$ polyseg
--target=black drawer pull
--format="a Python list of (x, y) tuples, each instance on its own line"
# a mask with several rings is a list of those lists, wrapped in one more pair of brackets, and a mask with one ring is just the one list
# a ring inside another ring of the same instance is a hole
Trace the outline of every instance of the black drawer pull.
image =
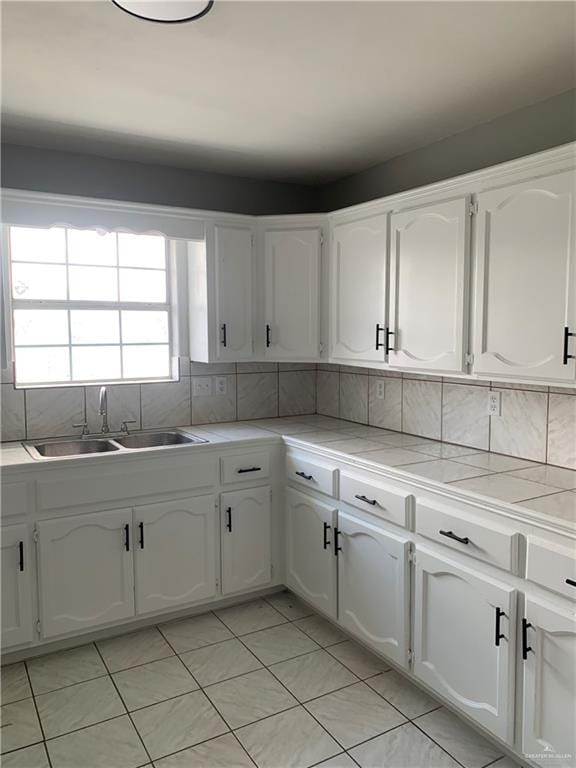
[(339, 544), (339, 537), (342, 533), (337, 529), (339, 528), (334, 528), (334, 554), (337, 558), (339, 552), (342, 551), (342, 547)]
[(524, 617), (522, 620), (522, 657), (524, 661), (527, 660), (529, 652), (533, 651), (532, 647), (528, 645), (528, 629), (532, 627), (532, 624), (527, 621)]
[(296, 471), (295, 474), (305, 479), (306, 480), (313, 480), (313, 475), (309, 475), (305, 473), (302, 471)]
[(139, 541), (140, 547), (143, 551), (144, 547), (144, 523), (141, 521), (139, 524)]
[(497, 647), (500, 646), (500, 640), (505, 639), (505, 635), (501, 631), (501, 617), (506, 615), (504, 611), (498, 607), (496, 607), (495, 612), (496, 617), (495, 626), (495, 644)]
[(364, 495), (360, 495), (356, 494), (355, 498), (359, 500), (369, 504), (373, 506), (377, 505), (377, 500), (375, 499), (370, 499)]
[(385, 341), (383, 344), (380, 340), (380, 334), (386, 331), (385, 327), (377, 323), (376, 328), (375, 348), (377, 351), (381, 348), (383, 348), (386, 346)]
[(256, 467), (245, 468), (241, 468), (237, 470), (237, 474), (241, 474), (254, 472), (261, 471), (262, 467), (258, 467), (254, 466)]
[(569, 354), (569, 341), (570, 337), (576, 336), (576, 333), (571, 333), (568, 326), (564, 328), (563, 353), (563, 359), (562, 361), (563, 365), (568, 365), (569, 359), (574, 359), (576, 356)]
[(323, 549), (326, 550), (330, 546), (330, 542), (328, 538), (327, 537), (328, 531), (329, 531), (331, 527), (328, 523), (324, 522), (323, 525)]
[(471, 542), (468, 537), (460, 537), (455, 534), (451, 531), (446, 531), (440, 530), (439, 533), (444, 536), (463, 544), (467, 545)]
[(19, 555), (19, 571), (22, 572), (24, 571), (24, 542), (20, 541), (18, 545)]
[(228, 532), (232, 532), (232, 509), (233, 508), (229, 507), (226, 510), (226, 528)]
[(392, 351), (394, 351), (394, 346), (390, 344), (390, 336), (394, 336), (395, 332), (390, 330), (389, 328), (386, 328), (385, 333), (385, 354), (387, 355)]
[(268, 324), (266, 324), (266, 346), (268, 349), (271, 345), (271, 326)]
[(574, 580), (572, 579), (568, 578), (565, 580), (566, 584), (567, 584), (571, 586), (576, 587), (576, 580)]
[(125, 524), (124, 527), (124, 541), (125, 549), (126, 551), (130, 551), (130, 528), (129, 524)]
[(227, 347), (227, 326), (224, 322), (221, 326), (221, 343), (223, 347)]

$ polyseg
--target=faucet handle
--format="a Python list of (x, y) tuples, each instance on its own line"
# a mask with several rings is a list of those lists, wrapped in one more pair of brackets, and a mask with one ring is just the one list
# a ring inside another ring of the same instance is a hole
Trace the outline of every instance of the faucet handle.
[(132, 424), (136, 423), (136, 420), (123, 420), (121, 423), (121, 430), (119, 431), (129, 434), (128, 425), (128, 424)]
[(81, 423), (73, 424), (73, 428), (82, 428), (82, 436), (88, 435), (89, 433), (88, 426), (88, 422), (85, 421)]

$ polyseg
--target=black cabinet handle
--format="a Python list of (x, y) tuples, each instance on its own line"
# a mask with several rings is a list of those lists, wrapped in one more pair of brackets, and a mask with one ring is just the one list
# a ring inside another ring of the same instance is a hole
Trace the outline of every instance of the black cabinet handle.
[(341, 533), (338, 528), (334, 528), (334, 554), (337, 558), (339, 552), (342, 551), (342, 547), (339, 544), (339, 537)]
[(141, 549), (144, 549), (144, 523), (141, 521), (139, 524), (139, 544)]
[(528, 629), (534, 626), (528, 622), (526, 618), (522, 618), (522, 657), (524, 661), (527, 660), (529, 652), (533, 651), (532, 647), (528, 645)]
[(504, 611), (497, 606), (495, 609), (495, 644), (497, 647), (500, 646), (500, 640), (505, 639), (505, 635), (501, 631), (501, 617), (506, 615)]
[(245, 468), (241, 468), (237, 470), (237, 474), (241, 474), (254, 472), (261, 471), (261, 467), (257, 467), (255, 466), (253, 467)]
[(569, 354), (569, 341), (570, 337), (576, 336), (576, 333), (572, 333), (569, 331), (569, 327), (564, 327), (563, 352), (563, 365), (568, 365), (569, 359), (574, 359), (576, 356)]
[(22, 572), (24, 571), (24, 542), (20, 541), (18, 545), (19, 555), (19, 571)]
[(386, 342), (380, 342), (380, 335), (382, 332), (386, 333), (385, 327), (377, 323), (376, 326), (375, 348), (377, 351), (381, 348), (386, 348)]
[(295, 474), (307, 480), (313, 480), (313, 475), (309, 475), (305, 473), (302, 471), (295, 471)]
[(565, 583), (571, 586), (576, 587), (576, 580), (575, 580), (568, 578), (565, 581)]
[(389, 328), (386, 328), (385, 333), (385, 354), (389, 354), (391, 352), (389, 351), (394, 351), (394, 346), (390, 346), (390, 336), (394, 336), (395, 332), (390, 330)]
[(126, 551), (130, 551), (130, 528), (129, 524), (125, 524), (124, 527), (124, 541), (125, 549)]
[(357, 495), (359, 494), (355, 495), (355, 498), (359, 500), (369, 504), (373, 506), (377, 505), (377, 500), (373, 499), (370, 499), (364, 495)]
[(439, 533), (444, 536), (463, 544), (467, 545), (471, 542), (468, 537), (460, 537), (455, 534), (451, 531), (446, 531), (440, 530)]
[(271, 333), (271, 326), (268, 324), (266, 324), (266, 346), (267, 348), (271, 346), (271, 339), (270, 337)]
[(232, 532), (232, 509), (233, 508), (229, 507), (226, 510), (226, 528), (228, 532)]
[(221, 343), (223, 347), (227, 347), (227, 327), (225, 322), (221, 326), (221, 332), (222, 334), (221, 339)]
[(323, 525), (323, 548), (324, 550), (328, 549), (330, 545), (330, 541), (327, 537), (328, 531), (329, 531), (331, 527), (328, 523), (324, 522)]

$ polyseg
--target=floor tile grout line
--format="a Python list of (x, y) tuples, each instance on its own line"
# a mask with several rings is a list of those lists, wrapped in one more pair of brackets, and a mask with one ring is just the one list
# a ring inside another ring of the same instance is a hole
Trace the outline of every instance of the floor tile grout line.
[(44, 727), (41, 719), (40, 714), (34, 694), (32, 686), (32, 683), (26, 663), (24, 663), (24, 667), (30, 689), (32, 693), (32, 699), (34, 708), (38, 722), (40, 731), (42, 737), (41, 741), (36, 742), (25, 746), (32, 746), (35, 744), (42, 743), (50, 766), (52, 768), (52, 763), (48, 751), (46, 743), (46, 737)]
[[(415, 718), (411, 723), (423, 734), (435, 744), (444, 752), (450, 756), (456, 762), (463, 768), (467, 768), (468, 767), (459, 760), (450, 752), (438, 742), (431, 736), (419, 725), (415, 721), (419, 718)], [(423, 715), (419, 717), (425, 717)]]

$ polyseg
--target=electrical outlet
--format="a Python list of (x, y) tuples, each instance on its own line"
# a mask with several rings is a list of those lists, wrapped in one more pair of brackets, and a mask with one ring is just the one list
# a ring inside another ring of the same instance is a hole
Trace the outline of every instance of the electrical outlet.
[(214, 382), (215, 380), (215, 395), (225, 395), (227, 391), (227, 381), (226, 377), (215, 377)]
[(193, 396), (204, 396), (212, 394), (212, 382), (210, 377), (194, 377), (193, 382)]
[(376, 399), (380, 399), (381, 400), (385, 399), (385, 382), (382, 380), (377, 380), (376, 387)]
[(501, 416), (501, 392), (495, 391), (488, 392), (487, 413), (490, 416)]

